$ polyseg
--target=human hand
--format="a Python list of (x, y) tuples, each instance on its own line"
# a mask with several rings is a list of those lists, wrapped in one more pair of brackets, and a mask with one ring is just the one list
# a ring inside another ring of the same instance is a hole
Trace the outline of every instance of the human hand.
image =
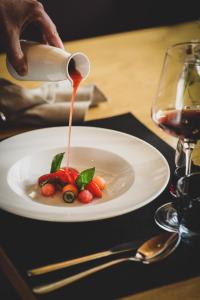
[(55, 47), (64, 48), (61, 40), (59, 36), (55, 25), (45, 11), (41, 3), (36, 0), (0, 0), (0, 30), (1, 32), (0, 37), (1, 41), (5, 46), (7, 54), (11, 63), (19, 75), (24, 76), (27, 72), (27, 64), (26, 59), (22, 51), (20, 44), (20, 36), (22, 31), (31, 23), (37, 24), (40, 28), (42, 33), (43, 41)]

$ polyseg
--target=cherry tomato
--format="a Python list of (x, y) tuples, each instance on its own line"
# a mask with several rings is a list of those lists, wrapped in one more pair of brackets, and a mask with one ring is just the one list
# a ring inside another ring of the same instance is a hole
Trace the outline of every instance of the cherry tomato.
[(56, 177), (57, 177), (63, 182), (65, 182), (71, 184), (75, 183), (76, 178), (79, 176), (79, 172), (76, 170), (72, 168), (63, 168), (55, 172)]
[(102, 196), (102, 192), (99, 187), (96, 183), (95, 181), (91, 180), (89, 184), (87, 184), (85, 188), (91, 192), (94, 197), (101, 198)]
[(97, 176), (96, 175), (93, 179), (93, 180), (98, 186), (102, 191), (105, 187), (106, 183), (103, 177)]
[(50, 173), (48, 174), (47, 174), (40, 176), (38, 180), (38, 184), (40, 185), (46, 181), (47, 182), (52, 180), (55, 179), (55, 173)]
[(54, 195), (56, 191), (55, 187), (54, 185), (50, 183), (47, 183), (41, 187), (41, 194), (46, 197), (49, 197)]
[(92, 193), (88, 190), (84, 189), (86, 190), (82, 190), (78, 195), (78, 200), (82, 203), (87, 204), (85, 203), (89, 203), (93, 200), (93, 196)]

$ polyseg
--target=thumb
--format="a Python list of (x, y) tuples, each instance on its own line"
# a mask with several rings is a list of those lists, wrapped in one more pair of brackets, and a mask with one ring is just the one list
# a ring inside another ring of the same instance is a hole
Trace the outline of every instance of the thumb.
[(12, 65), (18, 74), (22, 76), (26, 75), (28, 68), (27, 64), (26, 59), (22, 51), (19, 38), (19, 33), (15, 31), (13, 31), (9, 36), (7, 40), (7, 52), (9, 60)]

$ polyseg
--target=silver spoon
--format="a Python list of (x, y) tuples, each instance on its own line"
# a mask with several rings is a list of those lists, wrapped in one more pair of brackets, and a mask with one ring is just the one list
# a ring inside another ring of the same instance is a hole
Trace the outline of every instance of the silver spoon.
[[(122, 253), (127, 251), (136, 250), (141, 244), (141, 242), (128, 242), (130, 243), (122, 244), (118, 245), (108, 250), (92, 254), (78, 258), (76, 258), (69, 260), (56, 263), (32, 269), (27, 271), (27, 275), (30, 276), (35, 276), (44, 274), (50, 272), (69, 267), (82, 263), (94, 260), (100, 258), (109, 256), (114, 255), (118, 253)], [(168, 247), (169, 244), (173, 238), (172, 234), (168, 232), (166, 232), (162, 233), (162, 234), (152, 238), (151, 240), (144, 243), (142, 248), (141, 249), (142, 252), (147, 251), (150, 256), (150, 251), (154, 251), (155, 245), (156, 244), (159, 249), (157, 249), (157, 252), (160, 248), (160, 251), (164, 251), (166, 247)], [(150, 250), (150, 247), (152, 247), (152, 250)]]
[(180, 241), (180, 235), (176, 233), (171, 233), (169, 239), (169, 234), (168, 232), (167, 247), (165, 242), (166, 237), (166, 233), (152, 238), (146, 242), (140, 247), (138, 249), (135, 256), (128, 257), (124, 258), (116, 259), (93, 268), (87, 270), (69, 277), (63, 279), (52, 283), (40, 286), (33, 288), (33, 292), (37, 294), (45, 294), (56, 290), (72, 283), (80, 279), (92, 274), (96, 272), (117, 264), (127, 261), (135, 261), (144, 263), (148, 264), (164, 259), (174, 251), (178, 245)]

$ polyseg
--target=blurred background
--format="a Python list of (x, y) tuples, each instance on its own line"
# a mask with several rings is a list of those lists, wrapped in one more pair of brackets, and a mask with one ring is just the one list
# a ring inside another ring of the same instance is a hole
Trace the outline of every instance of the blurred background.
[[(56, 25), (63, 41), (68, 41), (96, 36), (150, 27), (165, 25), (175, 24), (192, 20), (196, 20), (200, 25), (200, 1), (194, 0), (190, 1), (182, 0), (167, 1), (133, 0), (76, 0), (72, 1), (66, 0), (41, 0), (40, 2), (44, 5), (45, 9)], [(39, 40), (40, 38), (39, 30), (32, 25), (22, 34), (24, 38), (35, 40)], [(0, 51), (2, 52), (2, 47), (0, 47)]]

